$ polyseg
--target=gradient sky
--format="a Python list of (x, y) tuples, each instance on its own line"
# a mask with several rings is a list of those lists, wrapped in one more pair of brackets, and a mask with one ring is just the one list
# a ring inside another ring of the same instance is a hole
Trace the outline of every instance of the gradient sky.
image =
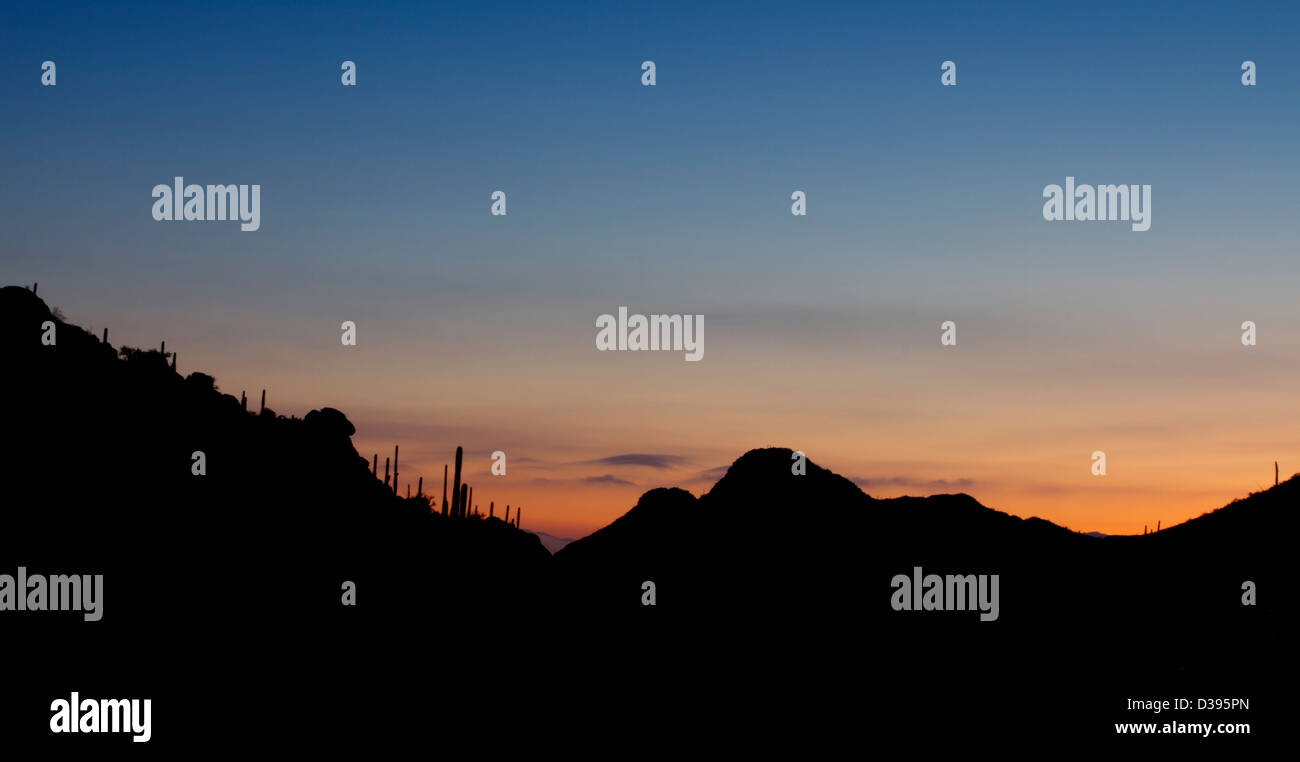
[[(1158, 3), (984, 4), (591, 3), (120, 5), (44, 3), (8, 6), (0, 28), (0, 282), (31, 284), (74, 323), (111, 332), (113, 343), (177, 349), (181, 371), (206, 371), (229, 393), (268, 391), (268, 405), (284, 415), (332, 405), (348, 413), (364, 456), (402, 444), (403, 477), (436, 482), (456, 445), (465, 445), (478, 503), (524, 504), (524, 526), (577, 537), (617, 518), (649, 487), (679, 485), (699, 495), (747, 448), (791, 446), (880, 496), (966, 491), (992, 507), (1085, 530), (1125, 533), (1183, 520), (1269, 484), (1275, 459), (1285, 475), (1300, 470), (1297, 210), (1300, 9), (1293, 4)], [(196, 183), (261, 183), (262, 229), (244, 234), (235, 223), (155, 223), (150, 189), (178, 175)], [(1153, 225), (1142, 234), (1121, 223), (1045, 223), (1041, 189), (1070, 175), (1082, 183), (1152, 184)], [(635, 312), (704, 314), (706, 357), (595, 351), (595, 317), (622, 305)], [(507, 451), (508, 476), (488, 477), (489, 452)], [(957, 321), (958, 347), (939, 346), (939, 323)], [(958, 87), (939, 86), (940, 62), (957, 61)], [(358, 322), (359, 347), (340, 346), (341, 321)], [(1258, 323), (1259, 346), (1240, 345), (1241, 321)], [(357, 62), (358, 87), (340, 86), (342, 60)], [(507, 191), (509, 215), (491, 217), (489, 195)], [(1258, 63), (1258, 86), (1240, 85), (1241, 61)], [(40, 63), (57, 62), (58, 86), (40, 86)], [(807, 192), (808, 216), (790, 215), (792, 190)], [(641, 61), (656, 61), (658, 85), (641, 87)], [(1108, 453), (1108, 476), (1091, 476), (1092, 451)]]

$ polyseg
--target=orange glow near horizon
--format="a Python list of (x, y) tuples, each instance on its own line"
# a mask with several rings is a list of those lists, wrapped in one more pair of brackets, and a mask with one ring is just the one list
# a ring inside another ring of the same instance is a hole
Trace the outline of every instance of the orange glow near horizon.
[[(989, 507), (1023, 517), (1037, 516), (1076, 531), (1139, 535), (1147, 527), (1175, 525), (1272, 485), (1273, 461), (1279, 461), (1283, 480), (1300, 466), (1293, 432), (1300, 428), (1300, 412), (1291, 405), (1277, 353), (1255, 367), (1221, 357), (1214, 373), (1170, 369), (1181, 379), (1172, 386), (1142, 367), (1112, 376), (1092, 368), (1087, 360), (1024, 378), (1023, 364), (999, 369), (996, 354), (986, 364), (961, 366), (959, 384), (932, 354), (876, 367), (849, 361), (840, 375), (800, 378), (787, 367), (750, 366), (736, 357), (726, 369), (673, 366), (661, 358), (617, 358), (605, 366), (577, 361), (568, 376), (587, 379), (581, 386), (565, 385), (550, 374), (506, 381), (487, 378), (454, 407), (439, 403), (413, 417), (436, 424), (412, 427), (410, 412), (370, 408), (348, 411), (359, 430), (354, 443), (365, 456), (402, 444), (405, 476), (437, 481), (458, 443), (474, 455), (467, 472), (483, 511), (489, 500), (525, 505), (524, 526), (560, 536), (581, 537), (623, 515), (649, 488), (679, 486), (698, 496), (709, 490), (725, 468), (750, 448), (774, 446), (803, 450), (813, 462), (857, 483), (872, 497), (965, 492)], [(664, 454), (678, 459), (665, 468), (607, 463), (601, 459), (632, 453)], [(489, 454), (498, 448), (508, 454), (508, 477), (489, 476)], [(1097, 449), (1106, 453), (1107, 475), (1093, 477), (1091, 455)], [(422, 398), (426, 391), (392, 388)], [(1149, 365), (1168, 362), (1156, 355)]]
[[(977, 482), (963, 485), (867, 486), (863, 491), (877, 498), (962, 492), (972, 495), (985, 506), (1022, 517), (1036, 516), (1077, 531), (1096, 531), (1111, 535), (1141, 534), (1144, 526), (1170, 527), (1272, 485), (1271, 462), (1266, 479), (1262, 467), (1241, 475), (1235, 486), (1215, 487), (1214, 482), (1172, 483), (1165, 488), (1138, 483), (1121, 483), (1094, 487), (1083, 479), (1058, 485), (1049, 483), (1027, 486)], [(656, 487), (680, 487), (698, 496), (708, 491), (721, 473), (711, 481), (700, 476), (701, 469), (682, 468), (664, 472), (651, 469), (618, 469), (631, 484), (586, 482), (582, 477), (553, 479), (549, 484), (535, 481), (549, 477), (514, 478), (515, 465), (507, 477), (492, 477), (484, 465), (464, 475), (475, 488), (475, 502), (486, 516), (490, 500), (495, 502), (496, 516), (503, 516), (506, 504), (524, 507), (524, 528), (577, 539), (610, 523), (635, 505), (641, 494)], [(424, 476), (426, 494), (441, 499), (442, 464), (430, 462), (411, 463), (403, 459), (402, 484), (411, 483), (413, 493), (417, 477)], [(811, 460), (840, 474), (834, 462), (820, 460), (810, 453)], [(473, 454), (485, 465), (488, 461), (487, 451)], [(376, 444), (370, 451), (379, 451), (381, 461), (391, 449), (378, 450)], [(581, 470), (582, 464), (569, 464), (564, 470)], [(639, 477), (629, 471), (642, 471)]]
[[(594, 445), (561, 449), (535, 444), (521, 447), (496, 446), (467, 431), (464, 476), (475, 488), (475, 501), (485, 515), (492, 500), (500, 516), (506, 504), (524, 507), (524, 527), (563, 537), (579, 538), (613, 521), (634, 506), (642, 493), (657, 487), (680, 487), (698, 496), (708, 491), (733, 461), (752, 447), (779, 446), (804, 449), (813, 462), (855, 482), (869, 495), (879, 498), (965, 492), (989, 507), (1022, 517), (1036, 516), (1077, 531), (1097, 531), (1109, 534), (1140, 534), (1144, 527), (1172, 526), (1272, 485), (1272, 462), (1244, 449), (1237, 455), (1225, 439), (1218, 441), (1222, 451), (1177, 447), (1161, 437), (1111, 436), (1105, 477), (1091, 475), (1091, 450), (1084, 446), (1071, 453), (1046, 441), (1028, 443), (980, 458), (961, 458), (957, 444), (941, 449), (918, 442), (918, 450), (939, 456), (930, 464), (900, 452), (873, 451), (851, 442), (821, 442), (818, 448), (758, 435), (729, 449), (675, 446), (667, 441), (642, 446)], [(426, 492), (441, 498), (442, 463), (452, 463), (455, 444), (427, 445), (402, 437), (402, 484), (424, 476)], [(610, 465), (601, 458), (632, 453), (664, 454), (682, 459), (664, 468), (630, 464)], [(362, 423), (353, 442), (364, 455), (390, 453), (393, 441), (376, 439)], [(493, 448), (507, 451), (508, 476), (491, 476), (489, 466)]]
[[(803, 450), (813, 462), (854, 481), (875, 498), (963, 491), (997, 511), (1042, 518), (1077, 531), (1140, 535), (1144, 526), (1172, 526), (1271, 485), (1273, 462), (1279, 460), (1283, 479), (1300, 469), (1300, 409), (1292, 404), (1292, 380), (1300, 374), (1300, 334), (1272, 333), (1266, 345), (1242, 347), (1230, 311), (1209, 307), (1153, 323), (1146, 304), (1129, 304), (1077, 323), (1072, 316), (1021, 324), (967, 327), (959, 347), (940, 347), (936, 320), (877, 325), (855, 313), (830, 311), (827, 319), (791, 317), (792, 328), (743, 315), (708, 323), (705, 360), (689, 364), (677, 353), (595, 352), (595, 325), (581, 309), (543, 310), (516, 324), (499, 318), (444, 325), (370, 322), (359, 347), (340, 351), (336, 334), (290, 320), (271, 337), (250, 329), (227, 342), (173, 331), (186, 371), (202, 369), (233, 395), (268, 388), (268, 406), (285, 416), (328, 406), (342, 410), (358, 428), (352, 442), (366, 459), (401, 445), (403, 487), (423, 476), (427, 492), (440, 496), (443, 463), (451, 463), (457, 444), (467, 448), (466, 476), (484, 513), (490, 501), (524, 507), (523, 527), (563, 537), (581, 537), (621, 517), (649, 488), (679, 486), (699, 496), (746, 450), (771, 446)], [(631, 454), (669, 455), (659, 468), (615, 458)], [(507, 452), (507, 477), (490, 476), (490, 453)], [(1093, 477), (1091, 453), (1106, 452), (1107, 475)], [(314, 330), (312, 342), (285, 344)]]

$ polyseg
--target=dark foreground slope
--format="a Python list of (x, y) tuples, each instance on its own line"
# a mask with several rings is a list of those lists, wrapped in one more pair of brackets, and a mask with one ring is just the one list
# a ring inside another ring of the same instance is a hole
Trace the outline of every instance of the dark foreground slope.
[[(198, 372), (182, 378), (157, 351), (119, 351), (72, 325), (59, 323), (54, 346), (41, 345), (41, 323), (53, 320), (44, 303), (22, 288), (0, 290), (0, 343), (7, 365), (2, 384), (6, 431), (0, 458), (5, 493), (0, 554), (12, 564), (23, 560), (58, 571), (113, 569), (131, 576), (110, 586), (112, 613), (103, 626), (163, 612), (174, 625), (241, 628), (245, 619), (299, 621), (337, 610), (341, 583), (376, 567), (385, 574), (384, 585), (360, 586), (376, 607), (389, 598), (407, 608), (417, 597), (435, 607), (486, 598), (509, 600), (518, 588), (515, 572), (544, 576), (549, 556), (535, 537), (495, 521), (448, 521), (430, 512), (425, 501), (400, 499), (371, 474), (370, 464), (356, 453), (349, 438), (355, 430), (342, 413), (325, 407), (298, 419), (245, 411), (237, 399), (216, 389), (212, 378)], [(193, 590), (223, 591), (228, 600), (193, 601)], [(207, 473), (194, 474), (194, 453), (203, 452)]]
[[(24, 289), (0, 289), (0, 389), (6, 431), (0, 449), (0, 575), (25, 565), (31, 572), (105, 574), (104, 619), (92, 624), (73, 614), (0, 612), (15, 667), (0, 695), (5, 732), (48, 742), (48, 701), (65, 693), (155, 697), (159, 722), (154, 748), (206, 733), (218, 745), (261, 733), (290, 734), (305, 746), (355, 740), (450, 737), (485, 724), (648, 725), (667, 735), (681, 728), (765, 744), (783, 740), (802, 755), (841, 747), (842, 737), (943, 727), (995, 738), (1059, 733), (1095, 738), (1113, 721), (1145, 719), (1120, 710), (1126, 697), (1247, 695), (1267, 702), (1274, 679), (1291, 661), (1285, 618), (1294, 599), (1288, 567), (1300, 493), (1296, 479), (1155, 536), (1095, 538), (989, 510), (965, 494), (879, 501), (810, 461), (806, 475), (792, 475), (789, 449), (751, 450), (706, 495), (652, 489), (620, 520), (550, 556), (534, 536), (494, 521), (449, 521), (389, 492), (351, 445), (352, 426), (338, 410), (313, 411), (302, 420), (252, 414), (200, 373), (181, 378), (158, 352), (120, 352), (51, 315), (45, 304)], [(983, 623), (975, 612), (901, 612), (892, 610), (890, 579), (918, 567), (926, 573), (1000, 575), (999, 617)], [(1257, 583), (1259, 606), (1240, 605), (1244, 580)], [(341, 606), (342, 582), (357, 584), (357, 606)], [(46, 320), (58, 324), (54, 347), (39, 341)], [(206, 453), (207, 474), (192, 474), (193, 452)], [(656, 605), (642, 605), (646, 580), (655, 583)], [(487, 749), (498, 737), (495, 730), (473, 736)], [(237, 728), (220, 725), (225, 712), (239, 716)]]
[[(0, 396), (5, 434), (0, 444), (0, 574), (104, 574), (103, 618), (89, 623), (78, 613), (0, 612), (0, 627), (15, 668), (6, 676), (0, 722), (29, 734), (47, 728), (49, 700), (75, 689), (86, 695), (153, 695), (164, 718), (151, 749), (186, 736), (179, 729), (210, 728), (212, 707), (228, 703), (250, 735), (298, 719), (310, 728), (345, 731), (375, 703), (365, 681), (377, 674), (410, 676), (412, 690), (419, 688), (418, 670), (437, 667), (442, 685), (490, 674), (496, 660), (470, 658), (468, 654), (520, 645), (522, 633), (541, 625), (536, 590), (548, 588), (549, 554), (534, 536), (495, 520), (448, 521), (421, 501), (400, 499), (376, 479), (351, 444), (352, 427), (343, 414), (326, 408), (295, 419), (247, 411), (203, 374), (177, 375), (159, 352), (120, 351), (54, 316), (40, 299), (22, 288), (0, 288)], [(343, 582), (355, 583), (357, 606), (342, 606)], [(458, 700), (443, 707), (449, 720), (469, 708)], [(196, 450), (206, 457), (206, 475), (192, 473)], [(96, 737), (60, 736), (59, 744), (95, 743)], [(47, 321), (56, 324), (53, 346), (41, 342)]]

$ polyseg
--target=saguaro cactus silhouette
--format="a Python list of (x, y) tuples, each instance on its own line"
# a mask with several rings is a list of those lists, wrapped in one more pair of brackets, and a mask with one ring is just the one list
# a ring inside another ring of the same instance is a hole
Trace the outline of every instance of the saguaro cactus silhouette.
[(505, 520), (508, 525), (511, 521), (510, 516), (510, 506), (508, 503), (506, 507)]
[(377, 478), (377, 453), (373, 454), (372, 471), (372, 475)]
[(241, 391), (241, 408), (246, 411), (247, 409), (246, 391)]
[(266, 400), (266, 391), (264, 388), (261, 393), (261, 400), (259, 414), (260, 415), (264, 413), (266, 408), (265, 402)]
[(465, 518), (465, 514), (468, 496), (468, 484), (461, 484), (460, 491), (460, 502), (459, 500), (460, 511), (459, 518)]
[(421, 475), (418, 480), (417, 489), (417, 497), (423, 497), (422, 492), (422, 484), (423, 478)]
[(385, 474), (384, 483), (387, 488), (390, 484), (390, 459), (386, 457), (385, 470)]
[(444, 464), (444, 481), (442, 495), (442, 500), (441, 509), (442, 515), (447, 516), (449, 508), (447, 498), (447, 487), (448, 469), (447, 464)]
[(457, 446), (454, 462), (454, 476), (452, 498), (451, 514), (452, 518), (461, 518), (462, 492), (462, 485), (461, 481), (462, 467), (463, 447)]
[(519, 528), (520, 524), (522, 511), (522, 507), (518, 507), (516, 510), (515, 527)]
[(398, 480), (398, 458), (399, 446), (395, 445), (395, 451), (393, 461), (393, 490), (395, 494), (397, 494)]
[(489, 518), (493, 518), (494, 516), (494, 502), (490, 500), (489, 517)]

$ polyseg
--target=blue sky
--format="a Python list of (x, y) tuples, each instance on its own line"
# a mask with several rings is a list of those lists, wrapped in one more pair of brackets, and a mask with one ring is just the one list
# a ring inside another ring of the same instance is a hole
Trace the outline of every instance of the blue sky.
[[(520, 421), (564, 398), (534, 391), (583, 385), (564, 369), (586, 367), (594, 316), (620, 306), (708, 314), (719, 404), (725, 410), (725, 391), (770, 365), (763, 352), (796, 359), (805, 377), (840, 378), (867, 362), (902, 377), (941, 319), (959, 318), (983, 362), (1037, 378), (1043, 359), (1087, 348), (1091, 361), (1051, 377), (1062, 390), (1102, 366), (1118, 390), (1202, 366), (1173, 351), (1231, 341), (1243, 315), (1264, 317), (1282, 370), (1294, 355), (1297, 200), (1300, 8), (1293, 4), (1151, 3), (1041, 4), (595, 3), (225, 4), (26, 4), (7, 7), (0, 29), (0, 221), (0, 271), (6, 282), (35, 282), (78, 323), (111, 327), (123, 341), (152, 345), (161, 331), (187, 362), (237, 386), (259, 387), (268, 376), (293, 391), (297, 414), (330, 401), (374, 422), (358, 435), (384, 439), (407, 413), (456, 415), (468, 432), (482, 421), (472, 404), (451, 411), (413, 391), (438, 374), (449, 352), (488, 375), (499, 365), (541, 381), (500, 391), (520, 397)], [(150, 219), (150, 188), (181, 174), (188, 182), (262, 184), (262, 229), (253, 235), (223, 223), (163, 224)], [(1119, 224), (1044, 223), (1041, 190), (1070, 174), (1082, 182), (1152, 184), (1153, 229), (1140, 235)], [(913, 473), (927, 457), (919, 448), (889, 473), (860, 473), (862, 479), (962, 479), (984, 451), (974, 446), (947, 473)], [(370, 351), (362, 369), (342, 368), (330, 353), (339, 319), (357, 320)], [(631, 453), (675, 442), (629, 418), (623, 430)], [(877, 392), (890, 403), (853, 421), (869, 431), (901, 406), (896, 377)], [(594, 404), (591, 419), (555, 436), (572, 444), (618, 414)], [(699, 383), (675, 368), (659, 380), (687, 399)], [(739, 441), (699, 455), (701, 469), (727, 461)], [(627, 365), (610, 382), (647, 384), (645, 366)], [(941, 61), (958, 62), (958, 87), (939, 86)], [(509, 215), (489, 216), (490, 192), (508, 192)], [(788, 214), (793, 189), (808, 193), (808, 217)], [(340, 86), (340, 61), (357, 62), (358, 87)], [(1240, 86), (1241, 61), (1257, 62), (1259, 86)], [(58, 63), (57, 87), (40, 86), (40, 63)], [(641, 61), (657, 62), (657, 86), (640, 86)], [(374, 394), (373, 377), (396, 379), (388, 394)], [(771, 372), (775, 399), (790, 372)]]
[[(835, 271), (866, 277), (920, 249), (934, 262), (956, 240), (997, 249), (979, 257), (983, 268), (1023, 264), (1006, 240), (1053, 246), (1057, 229), (1039, 224), (1037, 193), (1069, 172), (1084, 181), (1156, 184), (1156, 237), (1190, 244), (1221, 233), (1224, 212), (1243, 213), (1260, 235), (1281, 231), (1296, 210), (1285, 189), (1296, 168), (1297, 87), (1291, 74), (1299, 11), (1203, 4), (1019, 5), (996, 10), (965, 4), (729, 4), (459, 4), (203, 6), (55, 4), (11, 8), (3, 48), (6, 240), (20, 263), (95, 256), (86, 250), (117, 238), (121, 257), (147, 268), (174, 237), (152, 222), (131, 190), (183, 173), (197, 182), (260, 182), (264, 187), (265, 233), (240, 248), (272, 247), (279, 261), (303, 265), (355, 259), (435, 262), (458, 273), (487, 259), (545, 272), (584, 291), (583, 275), (640, 257), (722, 278), (741, 265), (783, 271), (790, 248), (815, 245)], [(178, 237), (187, 247), (225, 247), (232, 230), (209, 226)], [(513, 213), (507, 221), (480, 215), (491, 190), (508, 190)], [(797, 230), (785, 212), (793, 187), (810, 194), (810, 215)], [(344, 90), (337, 80), (341, 59), (358, 61), (360, 87)], [(1259, 63), (1261, 84), (1253, 90), (1236, 84), (1242, 59)], [(57, 89), (39, 87), (39, 63), (49, 57), (60, 65)], [(655, 59), (660, 79), (655, 89), (638, 86), (640, 60)], [(959, 87), (937, 86), (940, 60), (958, 61)], [(1164, 250), (1137, 266), (1157, 268), (1173, 256)], [(47, 209), (77, 209), (53, 228)]]

